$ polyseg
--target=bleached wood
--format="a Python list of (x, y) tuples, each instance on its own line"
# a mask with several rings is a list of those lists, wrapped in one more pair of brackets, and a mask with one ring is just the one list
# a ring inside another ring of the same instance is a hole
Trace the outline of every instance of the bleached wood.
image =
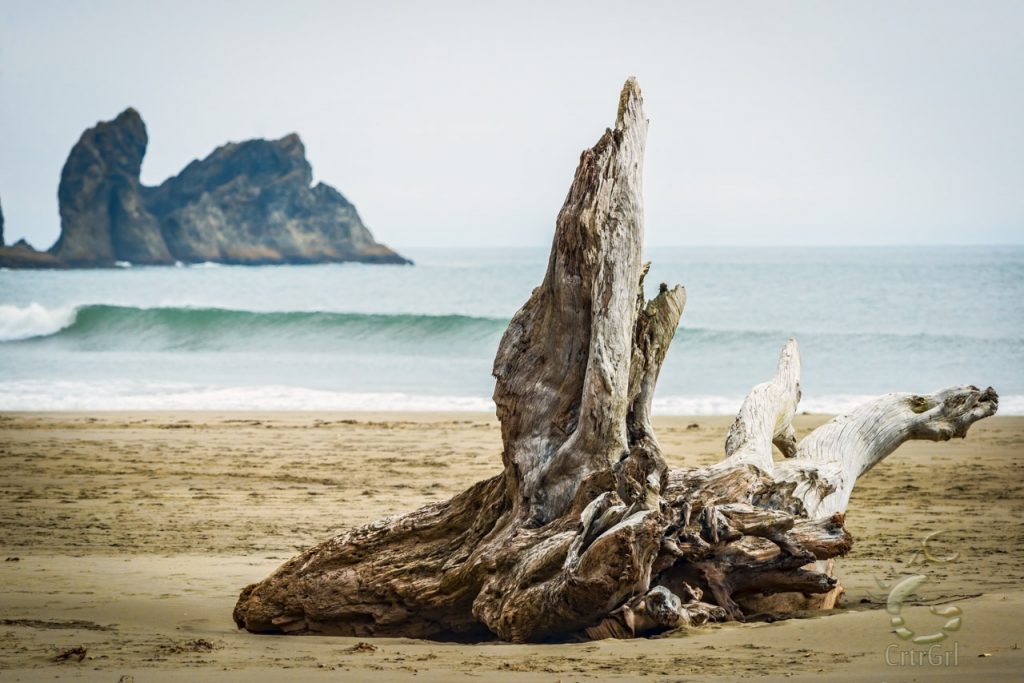
[[(774, 477), (778, 482), (791, 484), (793, 495), (802, 501), (808, 516), (814, 520), (846, 513), (857, 480), (908, 440), (917, 439), (944, 441), (954, 437), (965, 438), (969, 428), (974, 422), (994, 414), (998, 408), (998, 396), (991, 387), (981, 390), (973, 386), (950, 387), (928, 395), (891, 393), (865, 403), (847, 414), (836, 417), (813, 431), (796, 446), (794, 458), (775, 464)], [(781, 593), (746, 601), (751, 611), (789, 611), (797, 609), (829, 609), (836, 606), (844, 590), (837, 584), (823, 594), (807, 595), (808, 591)], [(834, 559), (819, 558), (814, 564), (815, 573), (830, 577), (834, 571)]]
[(494, 398), (502, 428), (505, 467), (514, 477), (516, 512), (542, 524), (563, 514), (581, 480), (629, 451), (625, 423), (633, 335), (637, 315), (636, 300), (641, 273), (640, 255), (643, 235), (642, 170), (647, 127), (639, 86), (630, 78), (621, 92), (615, 127), (607, 131), (592, 149), (584, 151), (557, 223), (547, 271), (542, 283), (514, 316), (500, 344), (493, 369), (496, 380)]
[[(644, 303), (642, 168), (647, 125), (639, 86), (630, 78), (621, 92), (615, 126), (584, 152), (558, 220), (545, 279), (511, 321), (496, 353), (494, 399), (501, 424), (503, 472), (444, 502), (341, 533), (289, 560), (269, 577), (242, 590), (233, 615), (238, 626), (259, 633), (311, 633), (479, 640), (496, 637), (511, 641), (635, 636), (722, 619), (745, 619), (746, 601), (763, 593), (787, 591), (821, 595), (835, 591), (835, 580), (810, 564), (846, 554), (852, 544), (842, 516), (855, 478), (906, 438), (936, 438), (965, 433), (969, 423), (995, 411), (995, 392), (957, 391), (934, 397), (893, 400), (821, 428), (797, 448), (790, 423), (800, 397), (800, 356), (794, 339), (784, 345), (774, 378), (751, 390), (726, 441), (726, 460), (711, 467), (668, 469), (649, 417), (655, 385), (687, 299), (683, 288), (662, 285), (654, 299)], [(773, 464), (772, 443), (793, 459)]]
[(722, 464), (728, 467), (746, 463), (752, 464), (769, 473), (773, 472), (772, 447), (773, 443), (787, 456), (794, 455), (795, 435), (791, 423), (801, 396), (800, 383), (801, 366), (799, 348), (795, 339), (789, 339), (782, 349), (774, 376), (768, 381), (754, 387), (745, 399), (727, 435), (725, 445), (726, 458)]
[(931, 394), (890, 393), (864, 404), (845, 415), (838, 416), (816, 429), (798, 444), (794, 459), (778, 464), (775, 471), (776, 479), (796, 483), (795, 495), (804, 502), (811, 517), (827, 516), (837, 512), (845, 512), (857, 480), (906, 441), (914, 439), (945, 441), (955, 437), (965, 438), (972, 423), (997, 413), (999, 397), (991, 387), (983, 390), (967, 385), (947, 388)]

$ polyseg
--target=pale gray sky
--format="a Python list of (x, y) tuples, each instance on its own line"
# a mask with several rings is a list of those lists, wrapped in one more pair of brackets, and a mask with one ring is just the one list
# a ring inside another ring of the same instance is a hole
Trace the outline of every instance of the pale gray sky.
[(58, 235), (57, 184), (66, 154), (84, 129), (133, 105), (143, 114), (151, 137), (142, 180), (154, 185), (226, 141), (301, 133), (317, 178), (332, 184), (353, 201), (378, 239), (394, 246), (546, 245), (580, 151), (613, 122), (620, 83), (632, 73), (641, 81), (651, 122), (646, 173), (648, 244), (806, 244), (1021, 243), (1024, 237), (1024, 1), (822, 2), (369, 2), (74, 2), (0, 0), (0, 190), (9, 242), (23, 235), (38, 247), (49, 247)]

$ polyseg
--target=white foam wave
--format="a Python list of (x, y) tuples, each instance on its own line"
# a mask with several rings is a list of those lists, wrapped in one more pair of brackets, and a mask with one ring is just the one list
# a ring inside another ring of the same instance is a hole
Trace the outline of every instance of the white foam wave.
[[(444, 395), (438, 396), (391, 392), (370, 393), (342, 392), (276, 385), (241, 387), (227, 387), (164, 382), (158, 383), (123, 380), (95, 381), (58, 381), (24, 380), (0, 384), (0, 410), (53, 411), (130, 410), (268, 410), (410, 412), (494, 412), (494, 403), (489, 397)], [(655, 415), (736, 415), (743, 397), (706, 396), (673, 396), (655, 399), (653, 408)], [(800, 411), (829, 414), (844, 413), (873, 397), (857, 395), (837, 395), (802, 401)], [(1024, 415), (1024, 395), (1008, 395), (1000, 398), (999, 415)]]
[(494, 411), (494, 405), (490, 398), (464, 396), (435, 396), (398, 393), (352, 393), (283, 386), (225, 387), (194, 385), (178, 383), (155, 383), (118, 380), (90, 382), (25, 380), (0, 384), (0, 410), (78, 411), (97, 410), (261, 410), (394, 411), (424, 412), (429, 411)]
[(20, 307), (12, 305), (0, 305), (0, 341), (11, 341), (52, 334), (73, 323), (75, 319), (75, 307), (65, 307), (50, 309), (34, 302), (24, 307)]

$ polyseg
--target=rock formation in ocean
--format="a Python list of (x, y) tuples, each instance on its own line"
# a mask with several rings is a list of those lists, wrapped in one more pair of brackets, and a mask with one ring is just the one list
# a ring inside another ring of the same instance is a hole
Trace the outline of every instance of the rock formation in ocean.
[[(338, 191), (322, 182), (312, 186), (312, 171), (297, 133), (274, 141), (260, 139), (226, 144), (202, 160), (193, 161), (180, 173), (154, 188), (141, 185), (140, 170), (148, 142), (146, 127), (138, 112), (130, 107), (111, 121), (102, 122), (84, 132), (65, 162), (58, 191), (62, 234), (42, 263), (75, 267), (105, 267), (123, 260), (135, 264), (167, 264), (211, 261), (234, 264), (273, 264), (353, 261), (402, 264), (411, 262), (374, 240), (353, 205)], [(28, 252), (15, 254), (6, 248), (0, 259), (13, 267), (39, 266), (41, 254), (28, 247)]]
[(130, 107), (112, 121), (100, 123), (84, 132), (71, 151), (62, 171), (58, 194), (62, 230), (61, 235), (51, 251), (58, 259), (72, 266), (112, 265), (116, 260), (144, 264), (166, 264), (175, 262), (162, 236), (160, 224), (144, 205), (139, 177), (148, 139), (145, 126), (139, 113)]
[(205, 159), (191, 163), (182, 172), (156, 188), (145, 190), (146, 205), (159, 221), (165, 243), (176, 259), (188, 262), (216, 261), (230, 263), (296, 263), (352, 260), (403, 264), (406, 260), (376, 242), (351, 203), (336, 190), (323, 182), (312, 186), (312, 171), (299, 136), (292, 134), (278, 140), (253, 140), (221, 146)]

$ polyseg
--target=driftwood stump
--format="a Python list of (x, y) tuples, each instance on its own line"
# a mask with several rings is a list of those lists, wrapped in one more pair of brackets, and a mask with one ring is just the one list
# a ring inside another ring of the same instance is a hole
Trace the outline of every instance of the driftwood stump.
[[(997, 411), (996, 392), (956, 386), (930, 395), (892, 394), (830, 421), (798, 444), (790, 423), (800, 399), (800, 356), (795, 339), (784, 345), (775, 377), (751, 390), (729, 432), (723, 462), (704, 468), (668, 470), (650, 421), (651, 402), (660, 369), (687, 299), (683, 288), (662, 286), (657, 297), (644, 303), (642, 170), (647, 127), (639, 85), (631, 78), (622, 89), (615, 125), (583, 154), (557, 223), (545, 279), (510, 322), (495, 357), (495, 398), (503, 443), (504, 473), (477, 484), (452, 499), (342, 533), (288, 561), (268, 578), (243, 590), (233, 613), (238, 626), (258, 633), (309, 633), (475, 640), (497, 637), (507, 641), (638, 636), (710, 620), (745, 619), (744, 603), (775, 594), (827, 602), (838, 590), (827, 563), (850, 550), (852, 539), (842, 522), (855, 480), (908, 439), (944, 440), (965, 435), (970, 424)], [(775, 463), (773, 444), (789, 459)]]

